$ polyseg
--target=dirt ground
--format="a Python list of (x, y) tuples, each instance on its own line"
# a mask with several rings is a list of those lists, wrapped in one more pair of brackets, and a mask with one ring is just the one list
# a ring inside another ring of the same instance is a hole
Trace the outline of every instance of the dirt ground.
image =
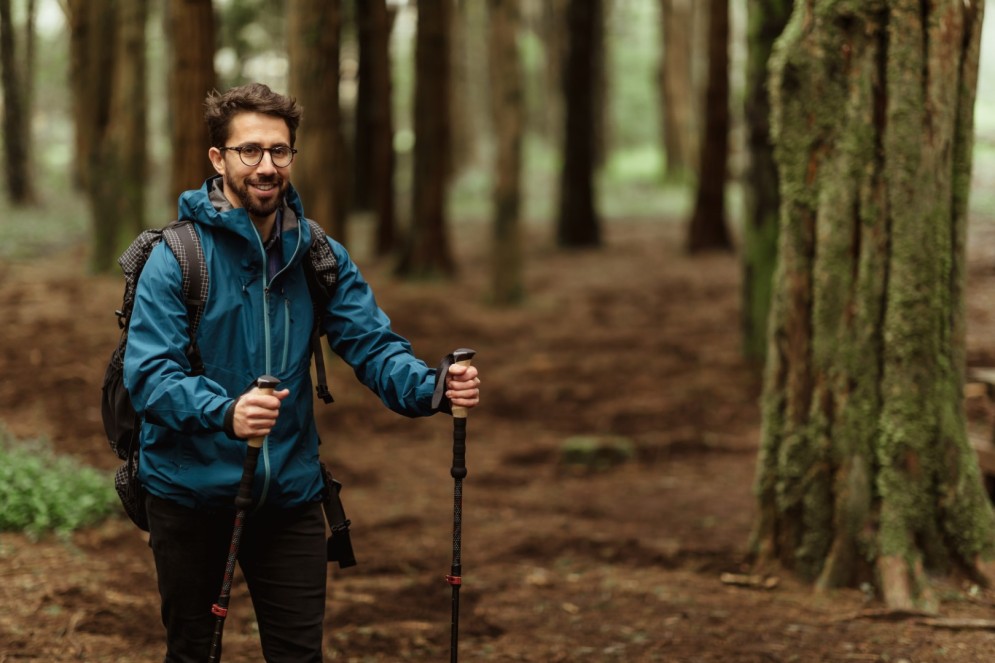
[[(459, 345), (475, 347), (484, 383), (483, 404), (469, 418), (463, 517), (463, 575), (459, 635), (460, 656), (465, 661), (950, 661), (990, 661), (995, 643), (990, 622), (929, 624), (921, 618), (883, 618), (876, 597), (858, 589), (819, 594), (784, 573), (767, 588), (727, 584), (723, 574), (747, 574), (745, 551), (754, 510), (751, 488), (759, 429), (759, 376), (738, 355), (739, 267), (734, 255), (689, 258), (682, 254), (680, 224), (632, 220), (607, 224), (604, 250), (560, 253), (539, 233), (528, 243), (528, 306), (512, 311), (485, 305), (487, 228), (470, 224), (457, 238), (463, 274), (459, 287), (393, 282), (386, 266), (360, 261), (396, 327), (431, 364)], [(344, 571), (330, 566), (325, 658), (331, 661), (442, 661), (449, 655), (451, 590), (445, 581), (452, 555), (451, 423), (446, 417), (410, 421), (386, 411), (337, 360), (332, 360), (334, 405), (318, 409), (326, 457), (342, 481), (358, 566)], [(111, 470), (116, 463), (101, 433), (98, 398), (104, 362), (117, 337), (113, 312), (120, 300), (119, 277), (85, 277), (81, 250), (72, 248), (28, 263), (0, 264), (0, 419), (16, 437), (44, 436), (83, 463)], [(154, 569), (144, 535), (122, 518), (75, 534), (70, 543), (0, 533), (0, 661), (158, 661), (163, 657)], [(969, 361), (994, 365), (995, 221), (971, 226)], [(248, 596), (238, 581), (225, 631), (225, 662), (262, 660)], [(943, 618), (994, 620), (995, 592), (940, 580)], [(586, 443), (605, 447), (601, 465), (586, 469), (566, 463), (561, 449)]]

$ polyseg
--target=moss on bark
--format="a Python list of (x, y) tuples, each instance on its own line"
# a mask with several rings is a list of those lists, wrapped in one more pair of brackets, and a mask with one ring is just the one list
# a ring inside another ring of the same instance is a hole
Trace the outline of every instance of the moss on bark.
[(973, 96), (977, 81), (978, 43), (983, 5), (950, 0), (925, 4), (912, 0), (871, 1), (811, 0), (798, 2), (771, 60), (772, 129), (781, 187), (780, 235), (762, 408), (763, 424), (756, 487), (760, 508), (752, 543), (762, 562), (778, 561), (827, 589), (875, 577), (888, 604), (898, 608), (936, 609), (924, 570), (950, 571), (955, 565), (978, 572), (995, 556), (995, 522), (965, 430), (961, 392), (964, 373), (964, 242), (970, 161)]

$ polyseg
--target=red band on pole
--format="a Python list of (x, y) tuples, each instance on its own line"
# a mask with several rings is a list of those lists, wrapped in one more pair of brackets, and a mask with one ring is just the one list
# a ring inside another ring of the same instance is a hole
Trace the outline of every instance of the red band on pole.
[(226, 617), (228, 609), (224, 608), (214, 603), (211, 610), (214, 615), (222, 618)]
[(461, 576), (446, 575), (445, 577), (447, 581), (450, 585), (458, 586), (462, 584)]

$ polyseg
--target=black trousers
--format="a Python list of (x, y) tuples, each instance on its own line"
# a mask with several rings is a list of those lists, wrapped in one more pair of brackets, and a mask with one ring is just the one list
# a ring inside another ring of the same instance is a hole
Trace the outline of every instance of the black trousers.
[[(290, 509), (261, 509), (246, 516), (237, 560), (247, 583), (259, 629), (264, 658), (269, 663), (321, 663), (326, 576), (325, 522), (320, 502)], [(164, 663), (204, 663), (208, 657), (217, 619), (210, 611), (220, 592), (234, 521), (234, 510), (205, 511), (191, 509), (150, 495), (147, 501), (150, 529), (150, 542), (157, 571), (162, 620), (166, 630), (167, 648)], [(231, 610), (248, 611), (250, 606), (233, 604)]]

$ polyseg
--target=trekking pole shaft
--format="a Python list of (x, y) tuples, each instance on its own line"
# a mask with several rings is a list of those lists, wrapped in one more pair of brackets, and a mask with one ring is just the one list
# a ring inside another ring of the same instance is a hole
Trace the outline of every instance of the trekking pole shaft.
[[(466, 452), (466, 429), (468, 414), (468, 408), (460, 406), (452, 406), (453, 424), (453, 462), (450, 475), (455, 479), (454, 492), (453, 555), (451, 574), (446, 578), (452, 587), (452, 606), (450, 663), (457, 663), (458, 657), (459, 593), (462, 582), (461, 543), (462, 515), (462, 482), (467, 474), (465, 458)], [(453, 362), (465, 366), (470, 366), (474, 352), (467, 350), (454, 352), (457, 361)]]
[[(238, 490), (235, 500), (236, 512), (230, 546), (221, 591), (217, 602), (212, 607), (212, 612), (216, 618), (215, 627), (208, 662), (213, 663), (218, 660), (224, 624), (227, 614), (235, 563), (237, 559), (244, 520), (248, 510), (252, 505), (252, 487), (258, 457), (265, 438), (260, 436), (248, 439), (248, 446)], [(263, 376), (255, 381), (255, 390), (264, 394), (272, 394), (279, 382), (275, 377)]]

